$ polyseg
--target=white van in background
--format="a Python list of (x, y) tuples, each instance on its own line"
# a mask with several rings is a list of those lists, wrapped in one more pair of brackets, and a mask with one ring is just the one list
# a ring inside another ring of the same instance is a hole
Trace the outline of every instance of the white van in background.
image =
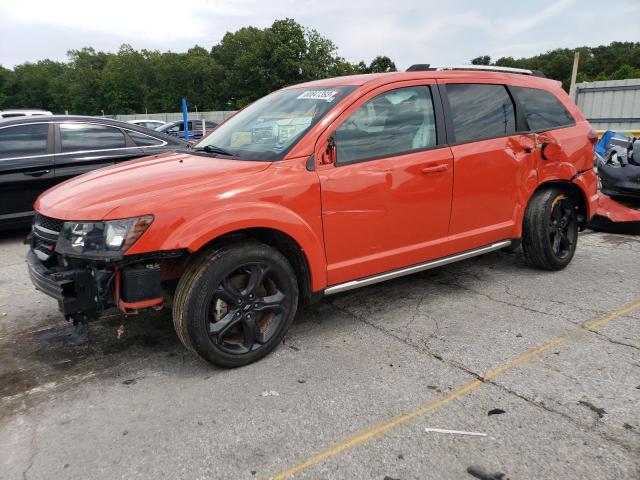
[(33, 116), (52, 115), (51, 111), (31, 109), (17, 109), (15, 110), (0, 110), (0, 119), (17, 117), (26, 116)]

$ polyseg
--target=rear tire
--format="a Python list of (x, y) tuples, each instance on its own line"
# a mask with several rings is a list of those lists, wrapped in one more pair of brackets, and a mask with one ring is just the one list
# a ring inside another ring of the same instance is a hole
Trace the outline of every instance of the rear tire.
[(298, 286), (294, 271), (285, 257), (278, 251), (264, 244), (256, 242), (243, 242), (207, 252), (189, 266), (179, 281), (173, 307), (173, 318), (175, 329), (183, 345), (194, 354), (210, 363), (227, 368), (239, 367), (257, 361), (272, 351), (282, 339), (293, 321), (298, 306)]
[(578, 234), (578, 220), (576, 206), (571, 194), (559, 188), (548, 188), (535, 193), (526, 209), (523, 225), (522, 244), (525, 258), (530, 265), (537, 268), (556, 271), (563, 269), (570, 263), (576, 250)]

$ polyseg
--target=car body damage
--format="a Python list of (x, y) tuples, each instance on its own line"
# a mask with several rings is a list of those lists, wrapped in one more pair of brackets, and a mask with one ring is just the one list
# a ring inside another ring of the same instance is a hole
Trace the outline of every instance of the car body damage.
[(634, 198), (640, 199), (640, 139), (626, 136), (616, 132), (606, 131), (596, 146), (596, 166), (601, 183), (601, 191), (608, 196), (633, 199)]
[(600, 194), (597, 200), (597, 206), (595, 214), (589, 225), (592, 229), (599, 231), (603, 231), (615, 233), (640, 234), (640, 201), (636, 204), (626, 201), (626, 205), (617, 201), (606, 195)]

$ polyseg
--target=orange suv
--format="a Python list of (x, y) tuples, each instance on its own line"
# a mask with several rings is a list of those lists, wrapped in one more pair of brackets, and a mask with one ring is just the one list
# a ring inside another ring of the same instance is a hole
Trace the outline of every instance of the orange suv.
[(594, 131), (557, 82), (543, 78), (534, 72), (513, 69), (433, 68), (421, 65), (404, 72), (332, 78), (288, 87), (262, 98), (237, 114), (191, 149), (148, 157), (82, 175), (51, 189), (38, 198), (28, 265), (35, 288), (57, 299), (64, 317), (83, 324), (113, 305), (128, 314), (172, 304), (174, 325), (182, 343), (193, 353), (214, 364), (231, 368), (253, 362), (273, 350), (286, 334), (300, 303), (520, 244), (531, 266), (555, 271), (566, 267), (574, 256), (579, 231), (593, 215), (597, 180), (592, 169)]

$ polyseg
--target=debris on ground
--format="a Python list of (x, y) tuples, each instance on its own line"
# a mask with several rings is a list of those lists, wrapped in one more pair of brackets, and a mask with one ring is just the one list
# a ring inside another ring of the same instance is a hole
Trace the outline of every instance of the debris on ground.
[(471, 475), (481, 480), (509, 480), (508, 477), (505, 477), (505, 474), (501, 472), (490, 473), (486, 472), (481, 468), (476, 466), (471, 466), (467, 468), (467, 472)]
[(488, 411), (488, 416), (489, 416), (501, 414), (507, 413), (504, 410), (497, 408), (493, 409)]
[(279, 396), (279, 394), (277, 391), (273, 390), (269, 390), (267, 391), (263, 391), (261, 394), (262, 397), (277, 396)]
[(442, 429), (432, 428), (425, 428), (425, 431), (428, 432), (440, 433), (449, 434), (465, 435), (472, 436), (487, 436), (487, 434), (478, 432), (461, 431), (455, 430)]
[(116, 336), (118, 340), (124, 335), (125, 331), (125, 327), (122, 323), (116, 330)]

